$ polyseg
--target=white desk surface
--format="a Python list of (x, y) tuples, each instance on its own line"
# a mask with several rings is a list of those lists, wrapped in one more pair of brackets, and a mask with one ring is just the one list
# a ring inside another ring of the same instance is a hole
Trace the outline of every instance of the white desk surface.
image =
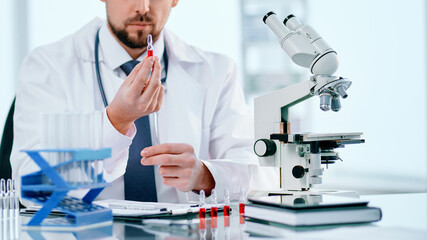
[[(427, 240), (427, 193), (417, 193), (413, 194), (368, 195), (360, 197), (370, 201), (369, 205), (382, 208), (383, 217), (381, 221), (372, 224), (354, 225), (347, 225), (326, 229), (321, 229), (311, 228), (307, 231), (296, 231), (277, 227), (269, 225), (258, 225), (256, 230), (260, 232), (264, 231), (268, 237), (251, 235), (247, 232), (251, 226), (247, 220), (245, 225), (240, 223), (237, 206), (233, 206), (233, 213), (230, 220), (230, 227), (226, 228), (224, 225), (224, 217), (218, 216), (218, 226), (215, 239), (299, 239), (311, 239), (318, 240), (329, 239), (364, 240), (369, 239), (376, 240), (381, 239), (388, 240), (401, 239), (408, 240), (419, 239)], [(213, 232), (210, 228), (210, 222), (202, 237), (202, 230), (196, 229), (192, 232), (178, 232), (166, 229), (158, 232), (149, 232), (140, 225), (134, 223), (130, 225), (122, 222), (114, 222), (113, 227), (113, 236), (102, 239), (156, 239), (213, 239)], [(76, 235), (69, 233), (40, 232), (40, 237), (35, 238), (38, 239), (76, 239)], [(27, 232), (23, 231), (20, 234), (20, 239), (36, 239), (29, 236)], [(124, 229), (131, 227), (134, 231), (130, 236)]]

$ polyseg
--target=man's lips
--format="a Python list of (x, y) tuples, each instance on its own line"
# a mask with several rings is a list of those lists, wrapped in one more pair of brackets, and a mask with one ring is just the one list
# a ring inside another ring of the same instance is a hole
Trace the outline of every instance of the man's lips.
[(151, 26), (151, 24), (145, 23), (131, 23), (126, 25), (129, 27), (139, 29), (144, 29), (150, 26)]

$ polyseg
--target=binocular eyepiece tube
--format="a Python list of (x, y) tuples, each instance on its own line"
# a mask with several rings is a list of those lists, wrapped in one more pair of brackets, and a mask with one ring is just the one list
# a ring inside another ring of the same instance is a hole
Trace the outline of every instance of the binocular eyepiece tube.
[(282, 40), (283, 39), (287, 36), (292, 33), (290, 30), (283, 26), (283, 23), (279, 20), (274, 12), (271, 11), (265, 15), (263, 19), (264, 23), (273, 31), (278, 38)]

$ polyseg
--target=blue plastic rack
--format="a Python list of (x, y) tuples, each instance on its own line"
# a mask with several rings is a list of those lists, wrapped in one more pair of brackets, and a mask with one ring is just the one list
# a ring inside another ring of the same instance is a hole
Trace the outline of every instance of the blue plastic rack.
[[(74, 230), (88, 227), (91, 225), (103, 225), (102, 223), (112, 223), (113, 217), (111, 209), (92, 204), (94, 200), (102, 191), (109, 184), (104, 181), (101, 174), (98, 174), (90, 181), (68, 183), (58, 172), (58, 168), (66, 171), (71, 169), (76, 166), (89, 166), (88, 168), (94, 175), (93, 162), (100, 161), (111, 156), (111, 148), (104, 148), (100, 149), (58, 149), (36, 150), (24, 150), (42, 170), (21, 177), (21, 197), (44, 206), (34, 216), (27, 224), (22, 226), (35, 227), (39, 226), (46, 227), (54, 227), (58, 229), (67, 229)], [(66, 161), (51, 166), (45, 158), (47, 154), (62, 154), (67, 157)], [(88, 193), (81, 199), (75, 198), (67, 195), (68, 191), (77, 189), (90, 189)], [(66, 214), (65, 218), (46, 218), (54, 208)]]

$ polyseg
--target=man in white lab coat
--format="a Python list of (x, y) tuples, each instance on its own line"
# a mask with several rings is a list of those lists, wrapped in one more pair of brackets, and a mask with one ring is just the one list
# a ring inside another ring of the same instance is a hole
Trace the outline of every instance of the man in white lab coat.
[[(104, 162), (104, 178), (113, 184), (104, 190), (98, 198), (125, 199), (125, 184), (124, 176), (128, 162), (129, 147), (137, 131), (134, 121), (148, 114), (153, 146), (141, 149), (139, 163), (145, 166), (154, 166), (157, 202), (187, 202), (189, 197), (195, 198), (201, 189), (209, 193), (215, 188), (221, 200), (225, 189), (228, 189), (232, 198), (238, 198), (241, 189), (248, 189), (251, 178), (251, 172), (258, 163), (252, 152), (253, 134), (252, 114), (245, 103), (242, 90), (236, 79), (236, 66), (230, 59), (222, 55), (203, 51), (185, 43), (169, 31), (163, 28), (172, 8), (177, 5), (178, 0), (135, 1), (113, 0), (102, 0), (106, 3), (107, 21), (95, 19), (75, 33), (55, 43), (37, 48), (26, 57), (20, 70), (14, 121), (15, 140), (11, 158), (13, 177), (17, 178), (38, 168), (20, 149), (40, 149), (40, 113), (47, 112), (103, 110), (104, 114), (103, 131), (103, 145), (112, 148), (112, 157)], [(99, 30), (99, 70), (108, 106), (104, 106), (96, 76), (95, 39)], [(152, 33), (154, 41), (154, 57), (146, 58), (147, 34)], [(130, 60), (142, 61), (127, 76), (120, 66)], [(163, 87), (159, 80), (166, 76)], [(155, 111), (158, 115), (156, 120), (153, 115)]]

